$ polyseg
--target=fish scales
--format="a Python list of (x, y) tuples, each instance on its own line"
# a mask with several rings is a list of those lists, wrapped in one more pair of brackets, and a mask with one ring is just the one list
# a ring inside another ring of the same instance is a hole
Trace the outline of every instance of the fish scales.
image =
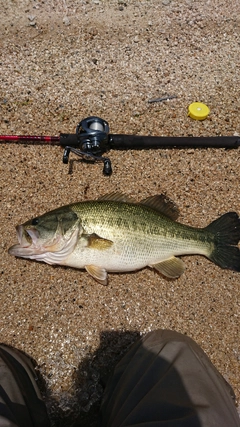
[[(152, 255), (159, 260), (159, 254), (168, 254), (173, 255), (174, 250), (180, 254), (189, 247), (189, 242), (191, 242), (191, 254), (195, 247), (198, 254), (201, 249), (206, 253), (206, 243), (207, 239), (205, 234), (200, 239), (201, 230), (186, 226), (181, 225), (183, 228), (180, 233), (178, 223), (174, 222), (145, 206), (130, 204), (124, 206), (116, 202), (99, 202), (98, 206), (91, 202), (83, 202), (70, 207), (80, 216), (83, 228), (88, 234), (95, 233), (107, 239), (112, 240), (122, 246), (122, 256), (125, 252), (133, 257), (137, 256), (143, 260)], [(199, 234), (199, 240), (196, 240), (196, 233)], [(171, 231), (168, 230), (171, 225)], [(211, 243), (208, 248), (211, 249)]]

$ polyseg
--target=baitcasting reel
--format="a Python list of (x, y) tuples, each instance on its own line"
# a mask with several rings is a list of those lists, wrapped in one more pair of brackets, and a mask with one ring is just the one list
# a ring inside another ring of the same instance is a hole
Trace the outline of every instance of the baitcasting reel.
[[(101, 161), (104, 163), (103, 170), (104, 175), (110, 175), (112, 172), (111, 162), (109, 158), (105, 157), (102, 157), (102, 153), (109, 149), (108, 145), (109, 145), (108, 141), (109, 127), (108, 123), (104, 120), (98, 117), (89, 117), (83, 120), (77, 125), (76, 129), (77, 145), (80, 148), (77, 148), (67, 145), (64, 150), (63, 159), (63, 163), (68, 164), (70, 151), (88, 161)], [(69, 134), (60, 134), (60, 143), (62, 138), (69, 136)]]

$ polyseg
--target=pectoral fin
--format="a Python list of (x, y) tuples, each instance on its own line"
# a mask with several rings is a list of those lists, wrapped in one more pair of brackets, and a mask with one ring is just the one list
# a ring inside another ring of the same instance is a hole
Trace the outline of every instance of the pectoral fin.
[(92, 249), (105, 250), (109, 248), (113, 245), (113, 243), (112, 241), (101, 237), (94, 233), (88, 236), (87, 235), (88, 244), (87, 246)]
[(157, 264), (155, 264), (150, 266), (154, 268), (167, 277), (172, 278), (177, 278), (182, 275), (185, 269), (185, 266), (183, 261), (179, 258), (177, 258), (173, 256), (174, 257), (172, 257)]
[(95, 280), (104, 285), (107, 285), (108, 275), (107, 276), (107, 272), (105, 269), (98, 266), (90, 265), (86, 265), (85, 268), (86, 270)]

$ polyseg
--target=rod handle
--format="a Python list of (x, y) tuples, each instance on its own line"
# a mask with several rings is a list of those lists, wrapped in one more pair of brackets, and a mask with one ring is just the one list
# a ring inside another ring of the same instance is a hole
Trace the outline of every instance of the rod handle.
[(236, 136), (193, 137), (186, 137), (144, 136), (136, 135), (114, 134), (109, 134), (109, 140), (110, 148), (118, 150), (133, 149), (141, 149), (164, 148), (205, 148), (209, 147), (214, 148), (237, 148), (240, 144), (240, 137)]

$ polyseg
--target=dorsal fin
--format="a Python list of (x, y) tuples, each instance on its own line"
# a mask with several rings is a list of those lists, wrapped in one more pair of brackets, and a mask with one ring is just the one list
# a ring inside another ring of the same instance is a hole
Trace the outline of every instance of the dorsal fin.
[(151, 196), (141, 201), (140, 204), (147, 206), (155, 210), (172, 219), (172, 220), (176, 220), (178, 218), (179, 214), (179, 210), (175, 203), (169, 198), (166, 195), (162, 194), (161, 195), (157, 195)]
[(96, 200), (101, 201), (113, 201), (129, 203), (136, 203), (136, 201), (129, 196), (123, 193), (119, 192), (111, 192), (111, 193), (101, 196)]

